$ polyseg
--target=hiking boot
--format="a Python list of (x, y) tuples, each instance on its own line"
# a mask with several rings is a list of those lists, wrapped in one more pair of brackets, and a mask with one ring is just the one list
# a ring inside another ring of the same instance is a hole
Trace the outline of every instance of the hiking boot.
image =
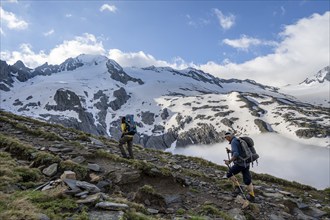
[(235, 188), (232, 192), (232, 196), (235, 197), (241, 193), (241, 191), (239, 187), (240, 186), (235, 186)]
[(246, 197), (248, 201), (253, 202), (255, 201), (255, 196), (252, 195), (248, 193), (248, 195)]

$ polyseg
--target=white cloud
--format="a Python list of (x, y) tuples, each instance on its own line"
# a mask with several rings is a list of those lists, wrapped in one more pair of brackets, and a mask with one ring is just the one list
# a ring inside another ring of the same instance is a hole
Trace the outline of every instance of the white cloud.
[(190, 26), (197, 27), (195, 28), (205, 26), (209, 24), (210, 22), (210, 20), (202, 18), (199, 18), (197, 21), (193, 20), (193, 18), (188, 14), (187, 13), (186, 18), (188, 22), (186, 23)]
[(323, 14), (324, 15), (314, 14), (307, 18), (303, 18), (294, 24), (285, 26), (283, 31), (279, 34), (282, 38), (282, 40), (278, 45), (274, 53), (265, 56), (259, 57), (241, 64), (231, 63), (224, 65), (220, 65), (212, 61), (211, 61), (204, 65), (198, 67), (205, 71), (213, 74), (219, 77), (224, 78), (254, 79), (258, 82), (275, 86), (281, 86), (290, 83), (296, 84), (302, 81), (307, 77), (312, 75), (329, 64), (330, 57), (329, 52), (330, 45), (329, 38), (330, 11)]
[(1, 7), (0, 8), (0, 17), (1, 23), (5, 23), (9, 29), (22, 30), (26, 29), (28, 28), (28, 24), (27, 22), (16, 17), (16, 16), (14, 13), (6, 11)]
[(235, 23), (235, 16), (232, 14), (227, 15), (229, 16), (225, 16), (221, 11), (217, 9), (213, 9), (213, 10), (219, 21), (219, 23), (224, 30), (230, 29)]
[(48, 36), (53, 34), (54, 33), (54, 29), (52, 29), (47, 32), (43, 33), (44, 36)]
[(113, 5), (105, 4), (104, 4), (100, 7), (100, 11), (102, 12), (106, 10), (107, 10), (114, 13), (117, 11), (117, 7)]
[(97, 40), (95, 36), (91, 34), (86, 33), (81, 36), (76, 36), (73, 40), (65, 41), (62, 44), (58, 45), (47, 54), (43, 50), (36, 53), (32, 50), (32, 46), (28, 44), (21, 44), (19, 51), (12, 51), (14, 52), (5, 51), (1, 52), (1, 59), (6, 60), (9, 64), (13, 64), (18, 60), (22, 60), (27, 66), (33, 68), (38, 66), (48, 61), (51, 64), (60, 64), (66, 59), (71, 57), (75, 57), (83, 53), (88, 54), (105, 55), (105, 51), (103, 47), (102, 42)]
[(8, 2), (13, 3), (18, 3), (18, 0), (7, 0)]
[(262, 45), (271, 46), (276, 46), (277, 44), (276, 42), (272, 41), (268, 41), (262, 40), (255, 38), (249, 37), (245, 35), (242, 35), (241, 38), (232, 40), (230, 39), (224, 39), (222, 42), (234, 48), (246, 51), (252, 46)]
[(45, 51), (41, 51), (37, 54), (32, 51), (32, 46), (29, 44), (21, 44), (19, 50), (20, 51), (15, 51), (11, 52), (7, 51), (2, 51), (1, 54), (1, 58), (2, 60), (6, 60), (9, 64), (12, 64), (19, 60), (23, 61), (24, 64), (29, 67), (35, 67), (48, 61), (48, 56), (43, 52)]
[(65, 17), (68, 18), (72, 17), (74, 15), (70, 14), (66, 14)]
[(3, 30), (1, 26), (0, 29), (0, 33), (1, 35), (5, 35), (4, 31)]
[(166, 66), (171, 67), (175, 69), (182, 69), (195, 65), (193, 64), (187, 64), (182, 58), (178, 57), (173, 58), (172, 62), (162, 61), (164, 60), (158, 60), (151, 55), (150, 54), (146, 54), (142, 51), (136, 52), (131, 52), (125, 53), (118, 49), (110, 49), (109, 52), (108, 57), (118, 62), (121, 66), (126, 67), (130, 67), (132, 66), (140, 68), (151, 66), (163, 67)]

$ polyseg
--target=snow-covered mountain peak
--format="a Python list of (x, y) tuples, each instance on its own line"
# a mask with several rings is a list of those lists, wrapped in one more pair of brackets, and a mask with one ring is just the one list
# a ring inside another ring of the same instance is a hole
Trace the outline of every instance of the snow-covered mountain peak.
[(299, 84), (303, 84), (320, 83), (329, 82), (330, 80), (330, 66), (327, 66), (316, 73), (313, 77), (307, 78), (302, 82)]
[(107, 64), (108, 68), (110, 65), (112, 67), (118, 71), (122, 71), (123, 69), (117, 62), (111, 59), (107, 59)]
[(101, 63), (105, 62), (109, 59), (106, 56), (100, 55), (83, 54), (80, 55), (75, 58), (78, 62), (89, 65), (97, 65)]
[(318, 105), (322, 106), (329, 107), (330, 102), (329, 98), (330, 78), (330, 66), (327, 66), (316, 73), (313, 77), (307, 78), (302, 82), (300, 84), (294, 85), (289, 85), (282, 88), (281, 87), (281, 92), (287, 94), (289, 94), (295, 97), (304, 102), (309, 103), (314, 105)]

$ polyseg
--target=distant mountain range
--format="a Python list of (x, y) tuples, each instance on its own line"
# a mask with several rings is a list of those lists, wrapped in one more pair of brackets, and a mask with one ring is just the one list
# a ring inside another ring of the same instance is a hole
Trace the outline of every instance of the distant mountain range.
[[(34, 69), (28, 68), (19, 60), (13, 65), (8, 65), (5, 61), (1, 61), (0, 86), (1, 94), (0, 107), (4, 110), (54, 123), (58, 123), (94, 134), (107, 136), (118, 139), (120, 135), (119, 127), (121, 115), (134, 114), (137, 122), (139, 135), (135, 135), (135, 142), (149, 148), (164, 149), (174, 145), (180, 147), (195, 144), (209, 144), (223, 141), (223, 132), (230, 130), (240, 134), (256, 134), (264, 132), (277, 132), (295, 140), (320, 146), (327, 146), (330, 134), (329, 115), (329, 107), (303, 101), (285, 92), (288, 88), (280, 89), (258, 83), (252, 80), (222, 79), (213, 76), (200, 70), (190, 68), (183, 70), (176, 70), (169, 67), (123, 68), (116, 62), (103, 56), (81, 55), (75, 58), (71, 58), (59, 65), (51, 65), (45, 64)], [(315, 80), (311, 78), (306, 80), (298, 86), (308, 86), (315, 84), (329, 85), (329, 66), (318, 73)]]
[(307, 78), (299, 84), (295, 85), (291, 85), (281, 88), (280, 92), (292, 95), (304, 102), (325, 107), (330, 108), (330, 66), (327, 66), (319, 71), (311, 77)]

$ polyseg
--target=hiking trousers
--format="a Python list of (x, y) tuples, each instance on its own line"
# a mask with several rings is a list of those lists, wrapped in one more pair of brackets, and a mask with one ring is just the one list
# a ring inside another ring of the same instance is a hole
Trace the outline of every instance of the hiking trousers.
[(251, 176), (249, 169), (250, 167), (249, 165), (245, 167), (244, 166), (240, 166), (236, 164), (234, 164), (229, 170), (227, 173), (227, 178), (229, 178), (241, 172), (243, 176), (243, 181), (246, 185), (250, 185), (252, 181)]
[(120, 152), (121, 150), (122, 155), (124, 158), (128, 158), (128, 157), (125, 150), (123, 146), (126, 142), (127, 143), (127, 147), (130, 159), (134, 159), (132, 148), (133, 146), (133, 136), (128, 135), (124, 135), (121, 139), (120, 137), (118, 148), (119, 146)]

